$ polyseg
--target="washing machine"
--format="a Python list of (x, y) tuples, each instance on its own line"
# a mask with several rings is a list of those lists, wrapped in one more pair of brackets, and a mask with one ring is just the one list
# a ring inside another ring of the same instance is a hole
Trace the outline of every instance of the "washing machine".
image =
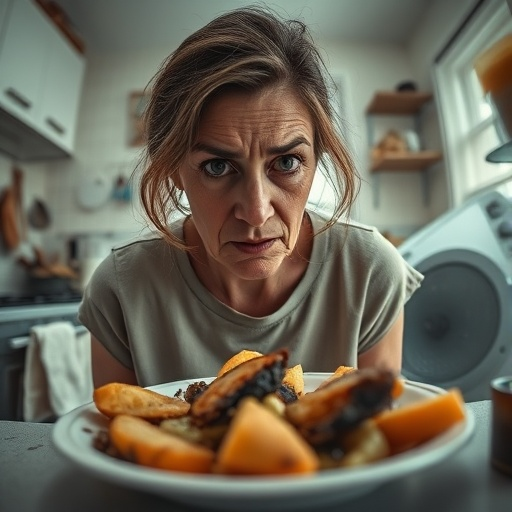
[(512, 373), (512, 200), (497, 190), (481, 194), (443, 215), (407, 239), (398, 248), (405, 260), (424, 275), (423, 283), (406, 304), (403, 355), (403, 375), (409, 379), (429, 383), (447, 389), (453, 387), (460, 388), (466, 401), (490, 399), (489, 381), (496, 376)]

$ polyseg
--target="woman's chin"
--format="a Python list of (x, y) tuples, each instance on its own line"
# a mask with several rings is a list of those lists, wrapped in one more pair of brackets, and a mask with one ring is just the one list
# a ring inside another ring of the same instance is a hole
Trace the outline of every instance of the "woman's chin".
[(237, 262), (230, 266), (233, 273), (242, 279), (251, 280), (258, 280), (267, 279), (278, 273), (283, 263), (284, 255), (280, 257), (265, 258), (263, 257), (245, 259)]

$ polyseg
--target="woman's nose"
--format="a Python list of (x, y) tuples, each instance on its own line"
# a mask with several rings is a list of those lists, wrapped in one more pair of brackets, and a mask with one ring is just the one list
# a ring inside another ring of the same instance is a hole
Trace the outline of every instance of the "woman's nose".
[(265, 224), (268, 219), (274, 215), (274, 209), (272, 203), (272, 184), (267, 182), (266, 178), (244, 179), (237, 189), (237, 195), (234, 213), (236, 218), (244, 221), (254, 227), (259, 227)]

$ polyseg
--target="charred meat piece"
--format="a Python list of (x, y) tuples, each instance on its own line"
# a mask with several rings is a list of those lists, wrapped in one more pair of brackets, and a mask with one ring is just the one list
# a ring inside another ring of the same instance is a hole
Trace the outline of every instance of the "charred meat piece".
[(184, 396), (185, 401), (192, 404), (194, 400), (208, 388), (208, 384), (203, 381), (198, 381), (200, 382), (195, 382), (189, 385), (186, 390)]
[(230, 418), (230, 412), (244, 396), (251, 396), (261, 398), (268, 394), (276, 391), (279, 387), (283, 378), (288, 358), (288, 350), (282, 350), (245, 361), (231, 370), (214, 380), (192, 403), (190, 413), (195, 425), (201, 427), (209, 425), (228, 422)]
[(276, 395), (286, 404), (291, 403), (298, 399), (298, 396), (294, 388), (286, 384), (281, 384), (276, 391)]
[(320, 389), (302, 396), (301, 399), (287, 405), (285, 413), (286, 417), (302, 434), (313, 445), (328, 443), (335, 440), (339, 435), (356, 427), (365, 420), (390, 407), (392, 402), (392, 392), (395, 376), (391, 371), (369, 368), (353, 372), (336, 380)]

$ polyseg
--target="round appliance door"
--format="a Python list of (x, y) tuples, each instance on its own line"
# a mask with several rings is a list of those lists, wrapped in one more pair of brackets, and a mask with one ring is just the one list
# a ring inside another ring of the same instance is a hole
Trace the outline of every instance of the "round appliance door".
[(511, 308), (512, 304), (511, 288), (503, 272), (489, 259), (481, 254), (468, 250), (447, 250), (431, 256), (414, 266), (425, 276), (421, 286), (405, 305), (405, 317), (403, 359), (403, 375), (409, 379), (434, 384), (443, 388), (459, 387), (467, 400), (479, 400), (489, 397), (489, 381), (496, 373), (509, 355), (512, 336)]

